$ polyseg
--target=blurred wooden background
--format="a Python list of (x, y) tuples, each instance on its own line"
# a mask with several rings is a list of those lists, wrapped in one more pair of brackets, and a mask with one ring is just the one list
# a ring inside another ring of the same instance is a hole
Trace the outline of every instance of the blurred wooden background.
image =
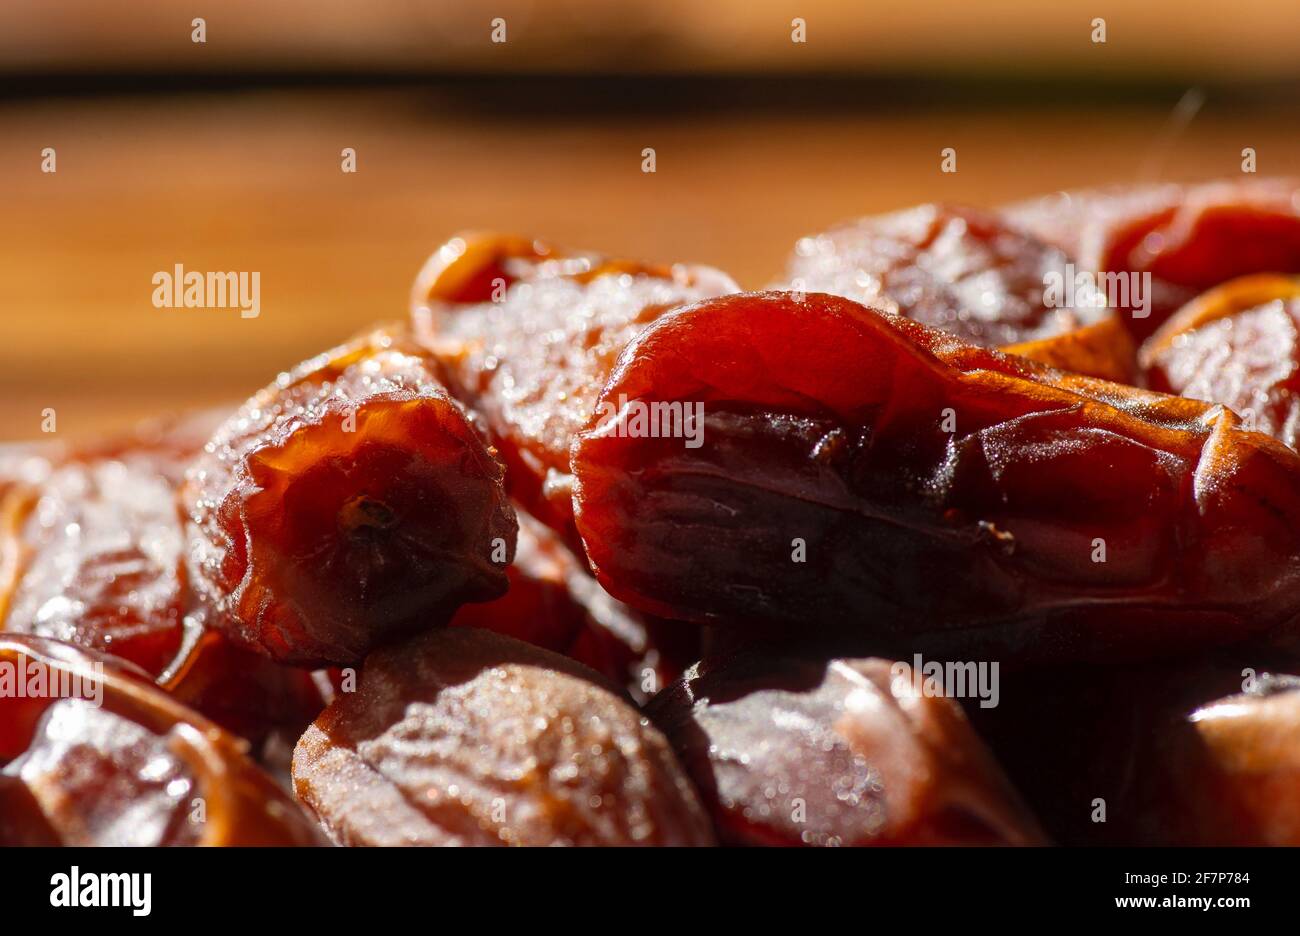
[[(0, 438), (39, 438), (43, 409), (56, 409), (60, 437), (79, 437), (119, 428), (150, 414), (239, 399), (293, 363), (375, 321), (403, 317), (409, 283), (428, 251), (461, 228), (505, 229), (651, 260), (708, 262), (730, 270), (745, 286), (761, 286), (778, 274), (795, 238), (839, 219), (940, 199), (989, 205), (1040, 192), (1110, 182), (1228, 176), (1239, 172), (1242, 147), (1257, 149), (1261, 174), (1300, 174), (1295, 94), (1277, 92), (1278, 59), (1261, 53), (1257, 85), (1210, 86), (1205, 108), (1185, 125), (1172, 113), (1187, 85), (1177, 68), (1152, 84), (1108, 84), (1114, 75), (984, 83), (921, 75), (886, 80), (736, 78), (717, 91), (711, 76), (662, 85), (596, 76), (550, 83), (538, 78), (368, 82), (356, 87), (336, 77), (242, 84), (221, 66), (194, 80), (134, 72), (131, 79), (78, 77), (68, 63), (124, 65), (83, 29), (58, 42), (20, 44), (12, 28), (0, 30), (0, 51), (11, 71), (0, 104)], [(234, 309), (154, 309), (151, 276), (178, 263), (193, 271), (260, 271), (262, 315), (247, 321)], [(958, 172), (940, 172), (942, 148), (958, 150)], [(356, 148), (359, 172), (340, 171), (342, 148)], [(40, 172), (44, 147), (57, 150), (57, 174)], [(657, 173), (641, 172), (642, 148), (657, 150)], [(15, 24), (21, 2), (4, 6), (0, 26)], [(1277, 4), (1282, 24), (1294, 26), (1297, 6)], [(1295, 29), (1270, 32), (1286, 40), (1294, 69)], [(27, 37), (49, 37), (26, 20)], [(789, 17), (763, 3), (764, 16)], [(1179, 61), (1195, 64), (1194, 46)]]

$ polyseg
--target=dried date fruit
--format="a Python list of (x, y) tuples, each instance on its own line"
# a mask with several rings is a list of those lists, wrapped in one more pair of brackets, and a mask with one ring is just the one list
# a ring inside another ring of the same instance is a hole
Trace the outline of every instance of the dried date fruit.
[(1295, 396), (1300, 384), (1300, 279), (1265, 274), (1235, 279), (1204, 294), (1178, 312), (1142, 346), (1141, 360), (1149, 387), (1227, 406), (1241, 416), (1245, 425), (1271, 435), (1295, 449), (1300, 436), (1300, 403)]
[(1120, 667), (1053, 669), (1017, 674), (1003, 682), (999, 707), (969, 713), (1049, 829), (1063, 844), (1149, 846), (1300, 845), (1300, 681), (1284, 661), (1280, 672), (1245, 656)]
[(185, 635), (181, 651), (156, 678), (157, 685), (186, 706), (191, 707), (230, 732), (250, 741), (258, 750), (271, 737), (295, 739), (326, 705), (320, 688), (309, 671), (276, 662), (234, 643), (225, 633), (206, 626), (207, 611), (199, 609), (187, 615), (184, 624)]
[[(957, 206), (926, 205), (896, 213), (863, 219), (799, 241), (787, 271), (787, 289), (844, 296), (951, 333), (974, 344), (987, 347), (1042, 340), (1103, 320), (1109, 314), (1103, 302), (1065, 303), (1068, 256), (1061, 251), (1007, 224), (996, 216)], [(1059, 300), (1053, 300), (1049, 284), (1060, 281)]]
[(721, 661), (705, 659), (652, 701), (648, 711), (672, 742), (712, 815), (722, 843), (735, 845), (1028, 845), (1044, 843), (1037, 825), (953, 700), (925, 695), (881, 658), (816, 661), (741, 653)]
[(0, 635), (0, 780), (0, 801), (5, 805), (0, 844), (129, 845), (317, 845), (320, 839), (308, 816), (244, 755), (242, 743), (152, 686), (146, 674), (116, 659), (45, 638)]
[(630, 338), (672, 306), (739, 289), (728, 276), (706, 267), (660, 267), (559, 250), (527, 239), (494, 235), (466, 235), (455, 238), (433, 254), (415, 283), (412, 299), (415, 335), (440, 360), (442, 377), (453, 394), (482, 413), (508, 470), (511, 492), (536, 518), (567, 534), (571, 532), (568, 447), (573, 435), (588, 420), (596, 396), (617, 355)]
[(1113, 382), (1135, 384), (1137, 377), (1136, 347), (1129, 331), (1117, 318), (1111, 318), (1049, 338), (1005, 346), (1001, 349), (1006, 353), (1024, 357), (1053, 368)]
[(412, 630), (444, 624), (462, 603), (497, 598), (507, 589), (505, 569), (514, 552), (516, 522), (503, 488), (503, 469), (466, 415), (432, 375), (426, 358), (393, 333), (379, 332), (308, 361), (254, 396), (218, 430), (187, 476), (182, 498), (190, 518), (189, 568), (196, 590), (215, 612), (211, 623), (239, 642), (278, 661), (307, 666), (354, 663), (380, 641)]
[(129, 458), (66, 462), (31, 497), (16, 536), (23, 557), (22, 570), (5, 616), (5, 630), (61, 639), (127, 659), (156, 676), (179, 653), (188, 596), (183, 573), (184, 540), (173, 487), (146, 459)]
[[(1174, 184), (1065, 193), (1010, 207), (1003, 213), (1013, 222), (1062, 247), (1075, 258), (1080, 268), (1091, 273), (1150, 274), (1149, 284), (1126, 276), (1129, 296), (1113, 303), (1139, 340), (1150, 336), (1171, 314), (1199, 293), (1233, 278), (1256, 273), (1300, 273), (1300, 184), (1291, 179), (1253, 179), (1215, 182), (1187, 186)], [(1135, 301), (1136, 290), (1142, 291), (1142, 301)]]
[(526, 513), (518, 510), (519, 532), (515, 561), (508, 570), (510, 586), (505, 596), (494, 601), (462, 606), (450, 626), (486, 629), (564, 655), (586, 665), (617, 684), (625, 684), (632, 697), (640, 702), (678, 676), (687, 664), (700, 657), (700, 628), (649, 617), (637, 612), (608, 595), (590, 575), (585, 566), (552, 531)]
[(594, 419), (573, 446), (576, 523), (597, 578), (616, 597), (649, 614), (710, 622), (753, 622), (800, 632), (813, 628), (857, 628), (908, 649), (998, 654), (1000, 659), (1113, 659), (1261, 638), (1293, 637), (1300, 604), (1300, 456), (1274, 440), (1239, 428), (1235, 415), (1221, 407), (1058, 372), (832, 296), (758, 292), (707, 300), (664, 316), (627, 346), (600, 400), (620, 399), (620, 414), (692, 407), (703, 417), (702, 445), (637, 431), (626, 419)]
[(405, 643), (376, 650), (365, 662), (356, 693), (339, 696), (300, 739), (293, 758), (295, 793), (314, 812), (337, 843), (349, 845), (594, 845), (709, 844), (712, 838), (703, 810), (663, 736), (589, 670), (565, 658), (484, 630), (452, 629), (419, 634)]
[(213, 417), (205, 413), (162, 422), (122, 437), (51, 454), (48, 470), (26, 476), (0, 509), (0, 554), (6, 557), (4, 578), (11, 583), (0, 597), (0, 622), (6, 632), (55, 638), (110, 654), (142, 668), (166, 691), (227, 729), (256, 742), (275, 729), (297, 735), (324, 705), (308, 674), (282, 666), (233, 645), (228, 638), (205, 628), (206, 612), (197, 606), (184, 564), (184, 533), (175, 491), (184, 464), (204, 445), (200, 435), (212, 427)]

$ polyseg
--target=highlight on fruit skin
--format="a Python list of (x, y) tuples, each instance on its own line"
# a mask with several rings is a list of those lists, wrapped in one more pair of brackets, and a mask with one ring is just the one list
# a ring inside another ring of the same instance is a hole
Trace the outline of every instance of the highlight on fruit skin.
[(211, 611), (198, 605), (185, 568), (184, 521), (175, 498), (186, 468), (229, 412), (201, 412), (151, 421), (121, 435), (73, 445), (38, 444), (5, 449), (0, 460), (0, 631), (51, 638), (115, 656), (146, 671), (160, 688), (222, 727), (256, 744), (277, 731), (294, 738), (324, 705), (308, 671), (286, 666), (236, 644), (227, 635), (205, 626)]
[(319, 833), (305, 812), (245, 755), (246, 744), (154, 687), (146, 673), (117, 658), (46, 638), (0, 634), (0, 677), (9, 691), (0, 693), (0, 845), (117, 845), (306, 846), (323, 844)]
[(1094, 294), (1054, 302), (1044, 288), (1047, 282), (1072, 278), (1070, 258), (1062, 249), (1046, 243), (995, 214), (957, 204), (926, 204), (892, 213), (861, 218), (800, 239), (788, 261), (786, 277), (771, 288), (841, 296), (942, 330), (983, 348), (1048, 340), (1102, 322), (1111, 312)]
[(713, 833), (694, 790), (663, 735), (610, 684), (593, 671), (565, 657), (485, 630), (455, 628), (426, 632), (376, 651), (365, 660), (355, 692), (340, 694), (300, 738), (293, 756), (292, 775), (296, 796), (319, 817), (330, 838), (340, 845), (538, 845), (697, 846), (714, 844)]
[(570, 443), (589, 418), (598, 395), (622, 348), (641, 330), (676, 306), (740, 290), (731, 277), (711, 267), (685, 264), (659, 265), (564, 249), (523, 237), (483, 233), (457, 235), (433, 253), (416, 279), (410, 302), (414, 337), (430, 351), (450, 392), (481, 415), (507, 467), (510, 493), (529, 513), (559, 532), (576, 550), (581, 548), (572, 529)]
[(671, 741), (712, 816), (722, 844), (758, 846), (1041, 845), (1047, 842), (1038, 824), (953, 699), (926, 694), (898, 663), (877, 657), (823, 659), (786, 652), (748, 651), (702, 659), (652, 701), (646, 710)]
[(308, 666), (355, 663), (380, 642), (399, 634), (444, 624), (462, 603), (498, 598), (507, 588), (506, 569), (513, 557), (517, 524), (503, 487), (504, 469), (467, 415), (436, 379), (426, 356), (394, 330), (380, 330), (303, 363), (255, 395), (217, 431), (187, 475), (181, 498), (187, 513), (190, 548), (187, 562), (198, 593), (215, 612), (211, 623), (240, 642), (282, 662)]
[[(1260, 433), (1244, 431), (1235, 415), (1222, 407), (1063, 373), (831, 295), (764, 292), (721, 297), (677, 309), (641, 332), (625, 350), (601, 397), (642, 406), (689, 404), (704, 411), (703, 445), (695, 448), (594, 419), (572, 448), (576, 523), (597, 578), (613, 595), (647, 614), (726, 625), (859, 630), (904, 649), (959, 655), (992, 653), (1017, 662), (1067, 659), (1112, 662), (1256, 640), (1277, 645), (1293, 638), (1300, 602), (1300, 499), (1298, 454)], [(1104, 564), (1090, 558), (1099, 538), (1108, 548)]]
[(1202, 293), (1174, 314), (1141, 348), (1140, 361), (1148, 385), (1154, 389), (1227, 406), (1237, 413), (1248, 427), (1264, 432), (1295, 449), (1300, 441), (1300, 375), (1300, 277), (1258, 274), (1235, 279)]

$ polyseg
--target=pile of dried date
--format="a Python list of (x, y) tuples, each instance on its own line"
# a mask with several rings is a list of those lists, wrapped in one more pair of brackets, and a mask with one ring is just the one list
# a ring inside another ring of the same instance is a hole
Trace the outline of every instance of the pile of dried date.
[(749, 293), (714, 268), (621, 261), (515, 237), (464, 235), (439, 248), (416, 279), (410, 321), (376, 328), (279, 376), (234, 413), (197, 413), (91, 446), (7, 448), (0, 456), (0, 844), (546, 845), (1300, 844), (1300, 522), (1300, 182), (1261, 180), (1064, 193), (990, 213), (935, 204), (857, 221), (798, 241), (785, 274), (770, 290)]

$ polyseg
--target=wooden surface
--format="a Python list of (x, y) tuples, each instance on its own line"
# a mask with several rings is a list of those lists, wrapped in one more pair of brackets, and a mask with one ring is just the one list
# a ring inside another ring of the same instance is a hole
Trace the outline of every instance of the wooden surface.
[[(1195, 179), (1235, 174), (1244, 145), (1257, 148), (1261, 173), (1300, 173), (1300, 147), (1291, 122), (1256, 113), (1205, 114), (1172, 139), (1164, 110), (1052, 112), (994, 106), (887, 116), (818, 113), (676, 116), (573, 115), (568, 117), (484, 116), (426, 93), (390, 92), (282, 92), (10, 102), (0, 111), (0, 438), (39, 437), (43, 408), (56, 409), (60, 437), (78, 437), (116, 428), (153, 413), (241, 398), (283, 369), (374, 321), (403, 317), (410, 281), (428, 251), (460, 228), (505, 229), (655, 261), (689, 260), (717, 264), (753, 288), (777, 275), (795, 238), (837, 220), (939, 198), (985, 205), (1066, 187), (1151, 178)], [(248, 321), (233, 310), (153, 308), (151, 276), (178, 263), (193, 271), (260, 271), (262, 315)], [(940, 149), (951, 146), (958, 152), (958, 173), (940, 173)], [(56, 147), (58, 173), (40, 173), (40, 151)], [(357, 150), (358, 173), (340, 172), (341, 148)], [(657, 149), (657, 173), (641, 172), (641, 148)]]
[[(1296, 78), (1300, 7), (1294, 0), (1141, 0), (1135, 3), (1104, 0), (908, 0), (900, 2), (847, 2), (843, 0), (446, 0), (233, 0), (186, 5), (172, 0), (57, 0), (7, 0), (0, 4), (0, 67), (27, 70), (82, 68), (200, 71), (215, 68), (511, 72), (549, 70), (721, 73), (741, 71), (961, 74), (992, 70), (1028, 74), (1123, 72), (1197, 82), (1220, 78)], [(206, 18), (207, 42), (190, 42), (192, 18)], [(507, 42), (490, 42), (494, 18), (507, 22)], [(795, 16), (806, 23), (806, 42), (790, 41)], [(1106, 20), (1106, 44), (1092, 41), (1096, 18)]]

